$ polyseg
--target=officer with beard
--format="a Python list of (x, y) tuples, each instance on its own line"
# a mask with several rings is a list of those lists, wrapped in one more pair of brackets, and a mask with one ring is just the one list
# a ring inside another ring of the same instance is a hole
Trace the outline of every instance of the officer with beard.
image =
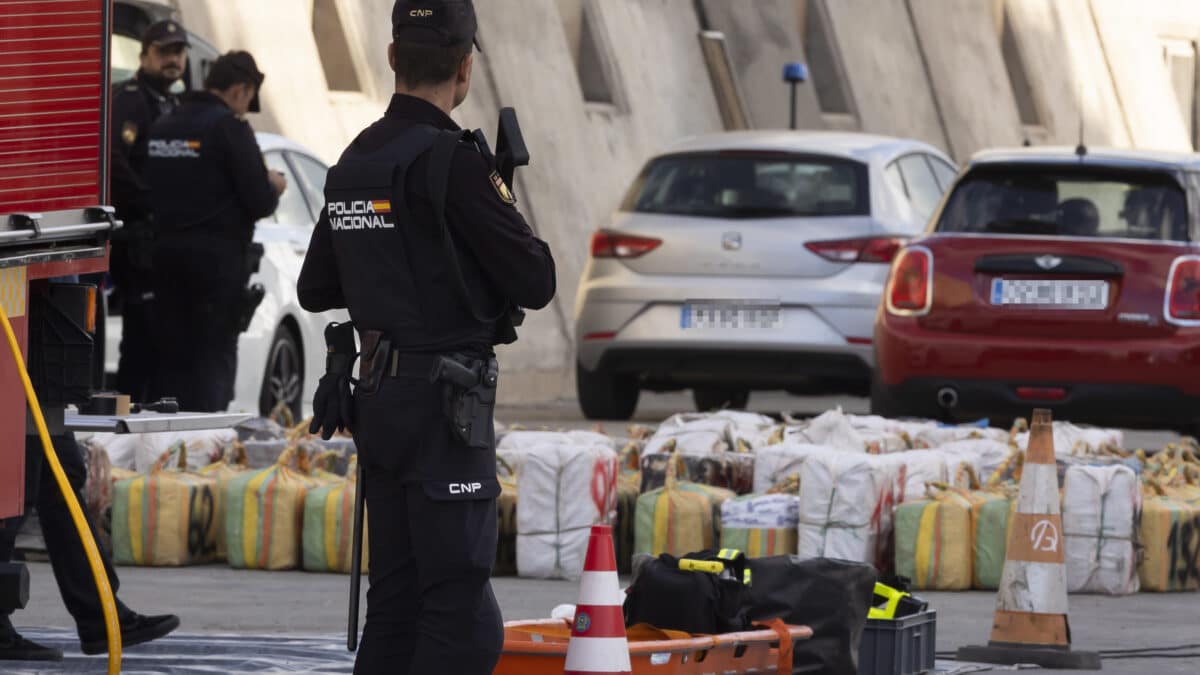
[(122, 331), (116, 388), (139, 402), (146, 400), (149, 379), (155, 366), (155, 351), (151, 331), (152, 292), (149, 275), (152, 242), (149, 225), (151, 217), (150, 193), (145, 175), (149, 129), (156, 120), (174, 111), (180, 102), (171, 89), (183, 76), (187, 68), (189, 42), (186, 30), (176, 21), (164, 20), (151, 25), (143, 35), (139, 69), (133, 78), (115, 85), (112, 99), (111, 196), (117, 217), (124, 222), (124, 227), (113, 240), (110, 270), (121, 301)]

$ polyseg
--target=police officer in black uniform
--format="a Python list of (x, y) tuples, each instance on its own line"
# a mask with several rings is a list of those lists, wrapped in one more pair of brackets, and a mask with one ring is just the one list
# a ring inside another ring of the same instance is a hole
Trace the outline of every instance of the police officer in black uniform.
[(258, 302), (248, 296), (247, 284), (257, 265), (251, 246), (256, 221), (273, 213), (287, 184), (282, 174), (268, 171), (250, 125), (243, 118), (247, 112), (259, 112), (259, 91), (265, 78), (248, 52), (230, 52), (214, 61), (205, 80), (205, 91), (185, 94), (177, 111), (153, 124), (148, 143), (147, 171), (155, 220), (155, 241), (152, 278), (155, 297), (155, 334), (160, 356), (151, 398), (174, 396), (185, 411), (214, 412), (224, 411), (232, 399), (237, 363), (237, 340)]
[[(491, 674), (504, 641), (500, 613), (489, 583), (497, 542), (496, 479), (493, 419), (497, 374), (493, 345), (516, 340), (509, 311), (513, 307), (542, 308), (552, 300), (556, 287), (554, 262), (548, 246), (535, 236), (515, 206), (515, 200), (490, 160), (448, 116), (466, 97), (471, 80), (476, 19), (470, 0), (397, 0), (393, 12), (393, 43), (389, 49), (397, 91), (384, 117), (360, 134), (329, 173), (326, 186), (327, 206), (316, 227), (298, 283), (300, 303), (311, 313), (347, 307), (362, 341), (362, 361), (353, 410), (333, 410), (340, 423), (351, 423), (362, 464), (370, 532), (368, 611), (355, 673)], [(345, 396), (325, 396), (333, 388), (348, 396), (348, 364), (355, 358), (353, 334), (348, 343), (334, 339), (314, 407), (319, 421)]]
[(158, 118), (171, 113), (178, 106), (178, 97), (170, 90), (185, 74), (190, 43), (183, 27), (175, 21), (165, 20), (151, 25), (143, 35), (139, 69), (133, 78), (114, 85), (112, 101), (111, 176), (111, 194), (117, 217), (125, 223), (112, 244), (110, 271), (121, 300), (122, 332), (116, 389), (132, 396), (135, 401), (145, 401), (155, 363), (151, 313), (152, 299), (150, 268), (152, 254), (149, 223), (151, 216), (149, 189), (144, 175), (150, 127)]

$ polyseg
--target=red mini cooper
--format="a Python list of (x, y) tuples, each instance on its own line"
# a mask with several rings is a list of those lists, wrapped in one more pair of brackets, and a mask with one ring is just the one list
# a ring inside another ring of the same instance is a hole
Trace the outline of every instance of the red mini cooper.
[(1052, 409), (1059, 419), (1115, 426), (1196, 430), (1200, 410), (1200, 155), (1080, 149), (989, 151), (973, 157), (933, 217), (925, 238), (910, 243), (895, 259), (875, 326), (876, 369), (871, 392), (872, 411), (876, 414), (961, 419), (988, 417), (1001, 422), (1039, 407)]

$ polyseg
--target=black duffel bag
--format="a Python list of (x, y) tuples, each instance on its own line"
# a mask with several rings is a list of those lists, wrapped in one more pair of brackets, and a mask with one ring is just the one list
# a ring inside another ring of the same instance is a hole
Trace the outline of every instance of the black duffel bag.
[(696, 634), (715, 634), (746, 630), (751, 626), (743, 609), (745, 605), (747, 559), (740, 552), (724, 550), (719, 552), (706, 551), (685, 555), (682, 559), (706, 562), (720, 562), (726, 571), (720, 575), (699, 571), (680, 570), (680, 559), (665, 553), (644, 563), (630, 587), (624, 603), (625, 622), (627, 627), (642, 623), (661, 629), (683, 631)]
[(872, 565), (829, 559), (801, 559), (796, 556), (774, 556), (748, 560), (748, 567), (752, 574), (752, 583), (744, 593), (742, 615), (750, 622), (780, 617), (788, 624), (809, 626), (813, 631), (813, 639), (795, 643), (794, 672), (818, 672), (830, 675), (857, 675), (859, 646), (873, 600), (877, 572)]

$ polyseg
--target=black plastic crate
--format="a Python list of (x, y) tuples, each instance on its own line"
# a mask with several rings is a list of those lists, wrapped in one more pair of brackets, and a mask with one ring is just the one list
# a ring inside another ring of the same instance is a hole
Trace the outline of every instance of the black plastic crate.
[(922, 613), (894, 620), (868, 619), (860, 644), (858, 675), (909, 675), (934, 671), (936, 656), (936, 611), (928, 610)]
[(51, 284), (40, 292), (29, 294), (29, 328), (28, 371), (40, 404), (49, 407), (87, 403), (92, 390), (94, 338), (82, 325), (86, 320), (88, 286), (73, 284)]

